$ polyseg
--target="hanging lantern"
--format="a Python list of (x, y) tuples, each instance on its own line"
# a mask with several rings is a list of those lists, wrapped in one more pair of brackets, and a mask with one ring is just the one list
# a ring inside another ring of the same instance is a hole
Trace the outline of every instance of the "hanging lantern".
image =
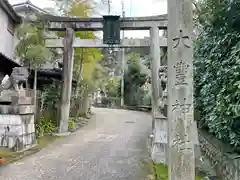
[(120, 16), (114, 16), (108, 15), (110, 16), (103, 16), (103, 43), (106, 44), (112, 45), (116, 44), (120, 44)]

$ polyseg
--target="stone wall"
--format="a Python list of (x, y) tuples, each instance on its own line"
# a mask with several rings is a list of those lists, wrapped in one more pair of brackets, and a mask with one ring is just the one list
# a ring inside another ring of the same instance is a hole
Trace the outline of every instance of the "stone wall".
[(20, 151), (28, 148), (36, 144), (35, 129), (34, 118), (34, 114), (13, 115), (7, 114), (0, 114), (0, 132), (1, 138), (0, 145), (1, 147), (5, 147), (13, 150), (14, 151)]
[[(1, 93), (1, 100), (5, 99), (5, 101), (1, 101), (0, 106), (0, 147), (10, 149), (14, 151), (21, 151), (32, 147), (36, 144), (35, 127), (35, 105), (33, 105), (32, 90), (23, 90), (19, 91), (20, 96), (4, 96), (8, 93), (5, 92), (11, 92), (11, 90), (3, 90)], [(3, 102), (9, 102), (8, 97), (13, 103), (5, 105)]]
[(218, 176), (223, 180), (239, 180), (240, 178), (240, 155), (233, 153), (233, 152), (232, 148), (223, 143), (217, 139), (213, 136), (204, 131), (200, 130), (199, 131), (199, 140), (202, 152), (210, 159), (211, 164), (215, 169)]

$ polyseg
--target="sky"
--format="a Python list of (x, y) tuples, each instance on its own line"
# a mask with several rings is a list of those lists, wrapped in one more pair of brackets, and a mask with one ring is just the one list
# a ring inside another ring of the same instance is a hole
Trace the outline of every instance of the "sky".
[[(125, 13), (126, 17), (130, 17), (135, 16), (133, 17), (142, 16), (151, 16), (155, 15), (166, 14), (167, 12), (167, 0), (124, 0), (124, 5)], [(111, 14), (116, 15), (121, 15), (122, 13), (122, 6), (121, 4), (122, 0), (111, 0)], [(125, 34), (127, 37), (131, 37), (135, 38), (139, 37), (149, 36), (149, 32), (147, 31), (126, 31)], [(49, 0), (31, 0), (32, 3), (37, 6), (41, 8), (54, 6), (54, 4)], [(9, 0), (10, 4), (14, 4), (25, 1), (27, 0)], [(106, 10), (101, 12), (103, 14), (107, 14), (107, 7), (103, 8), (100, 8)], [(102, 1), (100, 0), (95, 0), (98, 1)]]

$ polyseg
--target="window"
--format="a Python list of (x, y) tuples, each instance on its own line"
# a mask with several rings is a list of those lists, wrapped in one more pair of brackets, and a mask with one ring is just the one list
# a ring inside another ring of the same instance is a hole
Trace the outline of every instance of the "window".
[(10, 18), (8, 18), (8, 27), (7, 28), (9, 32), (13, 35), (14, 35), (14, 27), (13, 20)]

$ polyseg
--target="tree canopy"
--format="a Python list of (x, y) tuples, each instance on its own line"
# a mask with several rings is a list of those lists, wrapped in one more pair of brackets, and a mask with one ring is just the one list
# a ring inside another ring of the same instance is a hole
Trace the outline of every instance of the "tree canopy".
[(27, 20), (27, 17), (24, 22), (17, 27), (17, 36), (18, 40), (19, 40), (15, 50), (15, 53), (18, 58), (20, 58), (21, 63), (26, 66), (29, 66), (33, 68), (37, 68), (41, 66), (48, 61), (52, 60), (53, 54), (53, 52), (45, 46), (44, 35), (46, 32), (43, 25), (41, 29), (41, 27), (36, 27), (36, 25)]
[[(98, 73), (99, 72), (104, 69), (99, 68), (98, 62), (99, 63), (102, 59), (102, 54), (100, 50), (96, 48), (75, 48), (74, 61), (74, 73), (78, 80), (84, 79), (84, 81), (90, 84), (97, 81), (96, 80), (96, 73), (94, 74), (95, 69)], [(66, 11), (66, 15), (71, 16), (84, 17), (88, 17), (92, 14), (94, 13), (94, 5), (92, 1), (86, 1), (72, 0), (69, 5), (69, 9)], [(76, 37), (83, 39), (93, 39), (97, 38), (94, 33), (89, 31), (90, 32), (76, 32)]]
[(140, 60), (140, 55), (136, 53), (132, 53), (128, 54), (127, 64), (124, 76), (124, 101), (126, 105), (139, 105), (143, 102), (140, 101), (143, 100), (145, 94), (144, 93), (144, 89), (141, 87), (144, 85), (148, 78), (147, 74), (143, 71), (142, 63)]

